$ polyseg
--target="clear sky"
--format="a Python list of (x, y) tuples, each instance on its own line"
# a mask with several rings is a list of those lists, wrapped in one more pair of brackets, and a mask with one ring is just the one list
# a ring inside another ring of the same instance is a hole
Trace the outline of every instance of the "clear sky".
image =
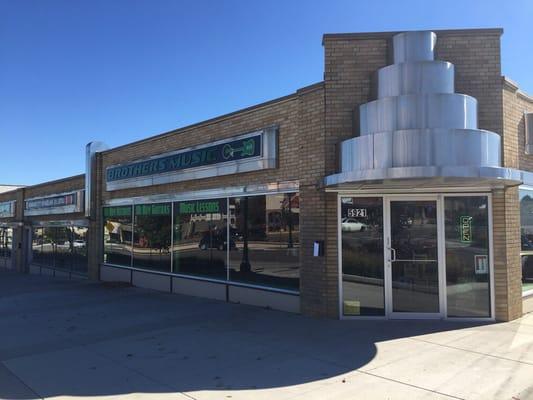
[(323, 80), (323, 50), (321, 41), (322, 33), (494, 27), (504, 27), (502, 42), (503, 74), (515, 80), (525, 92), (533, 93), (533, 1), (529, 0), (458, 0), (388, 1), (378, 0), (352, 1), (232, 0), (101, 0), (0, 0), (0, 183), (31, 184), (82, 173), (84, 169), (84, 145), (92, 140), (101, 140), (113, 147), (170, 130), (291, 93), (299, 88)]

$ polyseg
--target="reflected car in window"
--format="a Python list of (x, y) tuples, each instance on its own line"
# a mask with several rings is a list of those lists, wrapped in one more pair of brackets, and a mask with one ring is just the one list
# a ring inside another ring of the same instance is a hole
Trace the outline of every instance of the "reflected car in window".
[(522, 258), (522, 279), (525, 283), (525, 281), (529, 282), (533, 281), (533, 256), (526, 256), (528, 255), (520, 257)]
[(533, 242), (530, 242), (532, 241), (528, 239), (526, 235), (521, 235), (521, 246), (522, 250), (533, 250)]
[[(198, 245), (201, 250), (213, 249), (217, 249), (221, 251), (226, 250), (227, 248), (226, 234), (225, 230), (217, 233), (213, 231), (212, 236), (209, 231), (205, 232), (202, 236)], [(230, 250), (237, 248), (235, 242), (233, 239), (230, 239)]]
[(84, 248), (86, 246), (86, 242), (83, 240), (74, 240), (73, 243), (73, 247), (78, 248)]
[(368, 225), (360, 220), (358, 220), (354, 218), (343, 218), (341, 223), (341, 227), (342, 231), (349, 232), (361, 231), (365, 231), (368, 227)]

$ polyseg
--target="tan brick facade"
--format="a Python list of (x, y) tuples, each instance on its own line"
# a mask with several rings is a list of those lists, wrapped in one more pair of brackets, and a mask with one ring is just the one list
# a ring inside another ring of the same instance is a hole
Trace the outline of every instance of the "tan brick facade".
[[(502, 274), (494, 281), (498, 284), (496, 288), (496, 308), (501, 312), (496, 314), (498, 319), (511, 320), (518, 317), (522, 314), (521, 283), (522, 276), (520, 255), (521, 246), (520, 233), (520, 207), (517, 187), (505, 190), (505, 203), (493, 209), (495, 213), (499, 211), (499, 216), (494, 215), (494, 220), (498, 219), (501, 225), (504, 221), (506, 225), (495, 226), (494, 235), (500, 235), (500, 240), (495, 240), (495, 254), (499, 253), (500, 258), (495, 256), (495, 262), (500, 261), (495, 267), (495, 272)], [(502, 78), (503, 114), (503, 157), (505, 166), (527, 171), (533, 171), (533, 155), (526, 154), (525, 122), (524, 113), (533, 111), (533, 98), (520, 91), (516, 85), (510, 80)]]
[[(373, 73), (391, 62), (391, 39), (395, 32), (362, 34), (333, 34), (324, 36), (324, 81), (299, 90), (294, 94), (226, 115), (116, 148), (97, 154), (93, 169), (92, 194), (96, 212), (89, 218), (89, 277), (98, 279), (103, 254), (102, 229), (102, 207), (107, 201), (141, 196), (178, 193), (226, 187), (294, 181), (300, 184), (300, 278), (301, 313), (318, 317), (339, 318), (338, 195), (324, 190), (323, 177), (338, 172), (338, 148), (341, 141), (358, 135), (358, 106), (373, 99)], [(500, 55), (500, 29), (437, 31), (436, 58), (455, 64), (455, 91), (473, 96), (478, 100), (479, 127), (499, 134), (502, 138), (502, 160), (505, 167), (533, 170), (533, 157), (524, 154), (523, 109), (533, 109), (533, 101), (520, 93), (510, 84), (502, 81)], [(277, 168), (195, 180), (112, 191), (106, 191), (105, 172), (108, 166), (137, 160), (262, 129), (274, 125), (279, 128)], [(517, 187), (493, 190), (494, 259), (496, 319), (508, 320), (521, 316), (520, 253), (518, 191)], [(80, 176), (0, 194), (0, 201), (17, 196), (17, 219), (31, 226), (31, 221), (84, 218), (84, 213), (38, 217), (25, 217), (18, 213), (24, 199), (83, 188), (85, 178)], [(313, 241), (325, 241), (325, 257), (313, 257)]]

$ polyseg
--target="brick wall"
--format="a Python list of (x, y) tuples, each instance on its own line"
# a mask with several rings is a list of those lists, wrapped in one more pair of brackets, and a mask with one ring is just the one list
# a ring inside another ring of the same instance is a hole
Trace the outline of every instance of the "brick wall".
[[(521, 262), (519, 254), (521, 249), (520, 232), (520, 207), (517, 187), (506, 191), (504, 198), (505, 202), (494, 208), (495, 213), (499, 212), (500, 229), (494, 233), (501, 236), (501, 244), (495, 240), (495, 262), (499, 261), (495, 268), (495, 272), (499, 273), (496, 284), (497, 311), (499, 308), (499, 319), (509, 320), (519, 317), (522, 313)], [(503, 78), (501, 82), (502, 86), (503, 106), (503, 140), (504, 166), (518, 168), (522, 170), (533, 171), (533, 155), (525, 154), (525, 125), (524, 112), (533, 112), (533, 99), (519, 90), (518, 86), (508, 79)]]
[[(207, 189), (288, 181), (298, 181), (300, 185), (300, 218), (301, 284), (302, 312), (306, 314), (326, 315), (327, 301), (333, 299), (324, 288), (325, 277), (324, 272), (325, 258), (312, 257), (313, 240), (325, 240), (325, 193), (319, 189), (320, 178), (325, 175), (324, 124), (324, 99), (323, 84), (319, 83), (302, 89), (292, 95), (227, 115), (98, 154), (96, 158), (95, 186), (101, 206), (107, 199), (126, 198), (156, 194), (168, 194)], [(192, 146), (207, 143), (264, 128), (273, 125), (278, 125), (278, 168), (231, 175), (107, 192), (105, 188), (105, 169), (110, 165), (126, 162)], [(90, 276), (97, 277), (99, 263), (102, 259), (103, 250), (101, 242), (102, 223), (101, 207), (97, 207), (97, 212), (90, 223), (98, 239), (91, 243)]]
[(187, 191), (230, 186), (239, 186), (245, 184), (261, 184), (280, 181), (297, 180), (299, 176), (298, 163), (299, 154), (296, 150), (299, 144), (298, 123), (299, 97), (295, 94), (253, 108), (173, 131), (166, 134), (114, 149), (102, 153), (102, 174), (109, 165), (143, 158), (196, 145), (203, 144), (264, 128), (273, 125), (279, 125), (278, 147), (279, 167), (275, 169), (257, 171), (231, 175), (137, 188), (106, 192), (104, 187), (102, 193), (102, 200), (166, 193), (177, 193)]
[(522, 300), (520, 250), (520, 213), (518, 201), (518, 187), (509, 188), (493, 191), (493, 237), (495, 304), (496, 320), (506, 321), (518, 318), (522, 315)]
[[(341, 141), (358, 134), (357, 118), (354, 114), (360, 105), (373, 99), (372, 76), (377, 69), (391, 63), (391, 38), (397, 32), (362, 34), (336, 34), (324, 36), (325, 68), (324, 72), (326, 167), (327, 175), (336, 172), (338, 168), (338, 153), (335, 149)], [(436, 59), (452, 62), (455, 67), (455, 92), (474, 96), (478, 102), (478, 118), (479, 128), (489, 130), (504, 136), (503, 107), (503, 97), (501, 81), (500, 38), (502, 31), (498, 29), (437, 31)], [(497, 318), (504, 320), (515, 318), (521, 314), (519, 246), (519, 235), (516, 230), (519, 225), (518, 195), (515, 188), (494, 193), (494, 241)], [(337, 209), (335, 196), (327, 194), (326, 203), (326, 224), (328, 254), (337, 254)], [(504, 166), (519, 167), (516, 149), (516, 136), (509, 135), (502, 138)], [(338, 261), (336, 257), (326, 257), (325, 276), (330, 278), (332, 282), (337, 280)], [(333, 317), (339, 311), (332, 307), (324, 313)], [(338, 296), (338, 292), (331, 290), (329, 295)], [(325, 291), (329, 290), (329, 286), (325, 284)]]
[[(324, 36), (325, 66), (324, 78), (326, 110), (325, 124), (328, 162), (328, 173), (336, 172), (338, 161), (336, 146), (343, 140), (358, 134), (357, 118), (359, 105), (372, 100), (372, 75), (378, 69), (391, 63), (392, 37), (396, 32), (353, 34), (333, 34)], [(455, 91), (475, 97), (478, 101), (479, 128), (502, 134), (502, 102), (501, 79), (500, 44), (501, 29), (482, 29), (480, 30), (458, 30), (436, 31), (437, 41), (435, 52), (436, 59), (452, 62), (455, 67)]]
[[(48, 182), (28, 187), (23, 189), (24, 193), (24, 198), (28, 199), (36, 197), (43, 197), (55, 194), (85, 189), (85, 174)], [(83, 212), (77, 213), (45, 215), (27, 216), (24, 217), (24, 221), (30, 224), (33, 221), (47, 221), (62, 220), (81, 219), (85, 218)], [(23, 202), (21, 206), (23, 208)]]
[(533, 112), (533, 97), (529, 96), (523, 92), (519, 90), (518, 86), (507, 78), (503, 78), (503, 112), (504, 134), (504, 142), (506, 142), (505, 151), (506, 158), (513, 160), (517, 168), (528, 171), (533, 171), (533, 155), (529, 155), (525, 153), (525, 125), (524, 112)]

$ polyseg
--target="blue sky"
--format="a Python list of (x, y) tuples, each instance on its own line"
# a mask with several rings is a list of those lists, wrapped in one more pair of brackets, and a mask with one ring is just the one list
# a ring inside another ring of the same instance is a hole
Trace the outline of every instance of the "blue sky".
[(533, 93), (533, 54), (531, 43), (533, 35), (533, 0), (505, 1), (436, 1), (334, 1), (249, 1), (108, 0), (104, 1), (48, 0), (0, 0), (0, 183), (31, 184), (81, 173), (84, 169), (84, 145), (91, 140), (102, 140), (113, 147), (193, 123), (291, 93), (299, 88), (323, 80), (323, 51), (321, 40), (323, 33), (462, 28), (501, 27), (505, 30), (502, 40), (503, 74), (513, 78), (526, 92)]

